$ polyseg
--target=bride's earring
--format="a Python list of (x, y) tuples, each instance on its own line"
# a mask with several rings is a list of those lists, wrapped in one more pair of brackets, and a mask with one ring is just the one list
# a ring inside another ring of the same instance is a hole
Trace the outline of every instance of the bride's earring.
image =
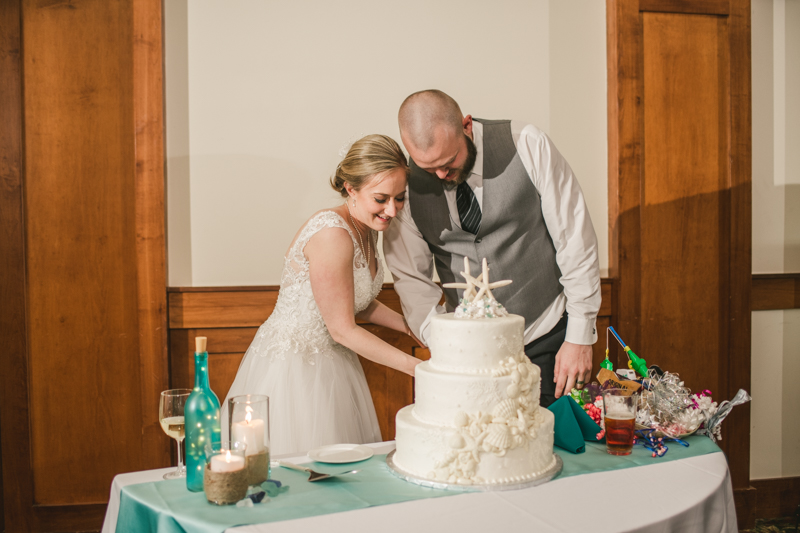
[(356, 199), (357, 198), (353, 197), (353, 208), (357, 207), (356, 206)]

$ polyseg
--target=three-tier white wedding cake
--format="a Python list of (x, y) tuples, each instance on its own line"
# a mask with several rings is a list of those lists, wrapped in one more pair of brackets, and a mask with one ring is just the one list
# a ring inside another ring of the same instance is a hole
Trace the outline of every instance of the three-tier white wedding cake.
[[(489, 289), (504, 282), (489, 284), (485, 262), (482, 282), (463, 272), (469, 283), (455, 285), (467, 288), (457, 312), (432, 317), (430, 343), (431, 359), (417, 365), (415, 373), (415, 403), (400, 410), (396, 418), (396, 450), (393, 460), (396, 467), (416, 477), (450, 484), (518, 484), (537, 479), (554, 467), (556, 460), (553, 450), (554, 417), (550, 411), (539, 406), (540, 369), (525, 356), (523, 340), (524, 318), (510, 314), (494, 299)], [(470, 287), (474, 284), (481, 288), (477, 293)]]

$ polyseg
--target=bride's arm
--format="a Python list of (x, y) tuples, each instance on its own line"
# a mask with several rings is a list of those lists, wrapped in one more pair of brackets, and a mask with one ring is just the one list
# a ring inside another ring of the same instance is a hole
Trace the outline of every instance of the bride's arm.
[(404, 317), (375, 299), (366, 309), (357, 315), (358, 318), (372, 323), (377, 325), (386, 327), (406, 334), (412, 337), (420, 346), (424, 346), (413, 333), (407, 323)]
[(415, 367), (420, 361), (383, 341), (355, 323), (353, 265), (354, 247), (350, 237), (346, 230), (339, 228), (328, 228), (319, 231), (310, 239), (304, 250), (309, 263), (312, 292), (325, 324), (334, 340), (369, 360), (391, 367), (413, 376)]

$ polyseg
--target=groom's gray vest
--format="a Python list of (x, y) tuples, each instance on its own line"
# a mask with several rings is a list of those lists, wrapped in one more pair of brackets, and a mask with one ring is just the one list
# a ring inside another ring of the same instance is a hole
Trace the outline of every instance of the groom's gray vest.
[[(540, 196), (518, 155), (511, 131), (510, 121), (475, 120), (483, 125), (483, 172), (482, 219), (477, 236), (465, 231), (451, 219), (442, 183), (438, 178), (422, 170), (412, 161), (409, 182), (410, 207), (413, 219), (433, 254), (437, 272), (442, 283), (464, 281), (459, 273), (463, 270), (464, 256), (468, 257), (473, 276), (477, 276), (483, 258), (487, 259), (490, 270), (490, 281), (510, 279), (512, 284), (492, 291), (495, 296), (510, 312), (525, 317), (526, 328), (549, 306), (563, 289), (559, 281), (561, 273), (555, 259), (555, 249), (542, 215)], [(463, 290), (444, 289), (448, 312), (454, 309)]]

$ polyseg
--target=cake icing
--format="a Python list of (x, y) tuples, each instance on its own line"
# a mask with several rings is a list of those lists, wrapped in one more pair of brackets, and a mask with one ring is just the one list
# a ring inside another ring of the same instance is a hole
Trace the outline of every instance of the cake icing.
[(458, 316), (452, 313), (433, 317), (431, 323), (431, 359), (418, 365), (415, 371), (415, 403), (400, 410), (396, 418), (396, 449), (394, 461), (399, 468), (422, 478), (457, 484), (495, 484), (518, 483), (533, 479), (553, 466), (553, 414), (539, 406), (540, 370), (525, 357), (523, 340), (524, 320), (520, 316), (509, 314), (492, 296), (491, 289), (511, 282), (488, 283), (488, 269), (484, 259), (482, 279), (472, 278), (465, 260), (465, 284), (451, 284), (466, 290), (458, 309), (464, 308)]

